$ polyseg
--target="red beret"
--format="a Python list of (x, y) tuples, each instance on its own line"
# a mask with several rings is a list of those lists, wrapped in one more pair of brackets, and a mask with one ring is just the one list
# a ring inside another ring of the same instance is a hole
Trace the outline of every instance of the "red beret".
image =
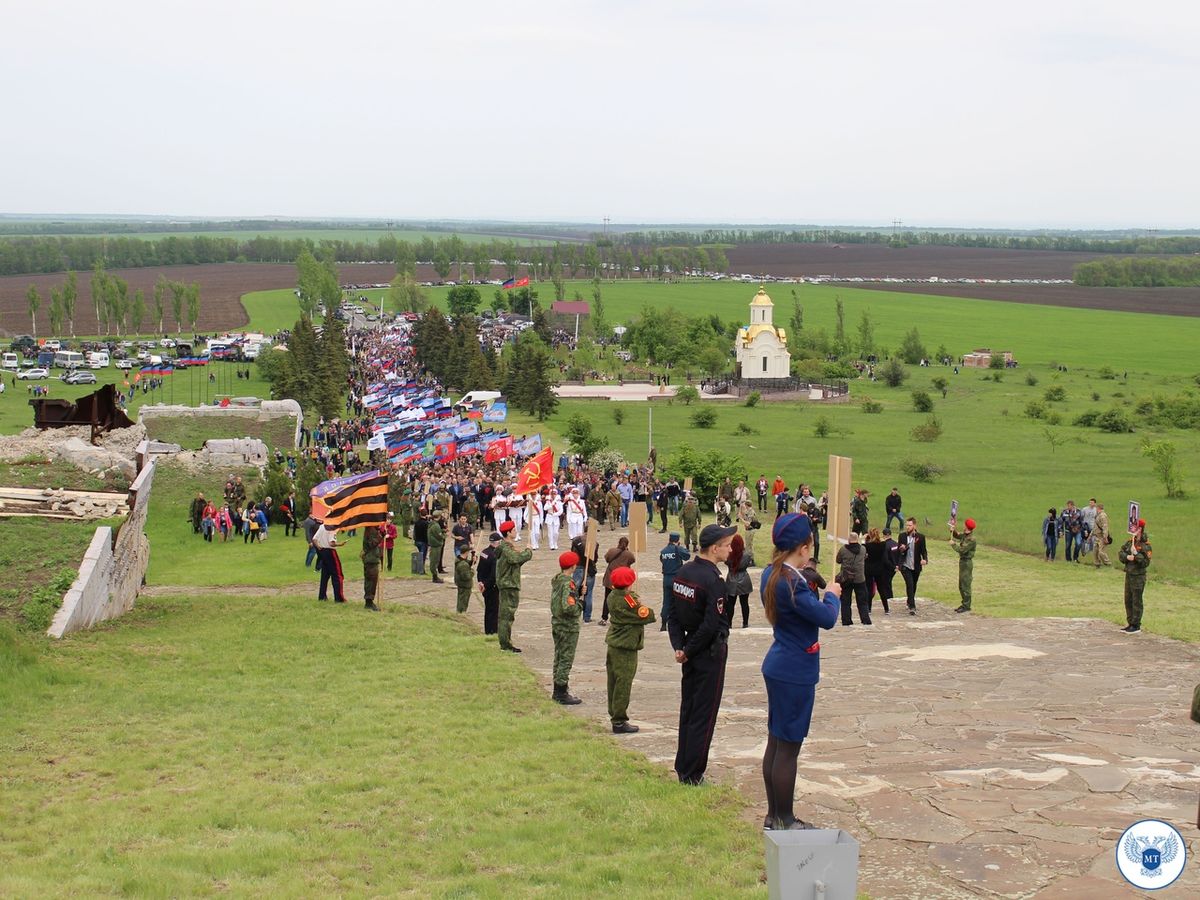
[(1142, 519), (1138, 519), (1137, 524), (1138, 528), (1145, 528), (1146, 524), (1146, 520)]
[(971, 518), (967, 518), (964, 523), (967, 530), (971, 531), (975, 530), (976, 526), (975, 520)]
[(560, 569), (564, 569), (573, 568), (579, 564), (579, 557), (575, 552), (568, 551), (561, 554), (558, 560)]
[(499, 530), (502, 534), (507, 534), (515, 529), (515, 524), (511, 521), (505, 521), (500, 525)]
[(633, 569), (626, 567), (619, 567), (613, 571), (611, 578), (612, 584), (618, 588), (625, 588), (634, 584), (637, 578), (637, 576)]

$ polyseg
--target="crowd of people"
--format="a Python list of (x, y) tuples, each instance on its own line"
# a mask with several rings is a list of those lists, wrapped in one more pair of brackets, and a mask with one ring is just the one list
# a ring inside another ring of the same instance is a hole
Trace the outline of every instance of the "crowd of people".
[[(571, 671), (584, 624), (596, 623), (604, 632), (608, 718), (614, 734), (638, 732), (630, 717), (638, 660), (649, 627), (664, 635), (680, 668), (680, 709), (674, 770), (681, 784), (703, 784), (720, 707), (731, 629), (761, 616), (775, 636), (762, 665), (768, 704), (768, 738), (761, 769), (768, 799), (764, 829), (812, 828), (793, 809), (798, 755), (809, 730), (819, 675), (820, 629), (874, 624), (875, 598), (890, 616), (900, 574), (906, 613), (918, 615), (918, 584), (930, 561), (929, 542), (913, 516), (906, 516), (898, 488), (885, 495), (882, 517), (870, 510), (870, 490), (858, 488), (849, 502), (850, 538), (837, 544), (834, 579), (828, 584), (817, 568), (830, 508), (829, 493), (800, 482), (793, 490), (782, 476), (722, 481), (702, 506), (699, 492), (658, 470), (653, 452), (646, 464), (601, 470), (567, 454), (560, 455), (552, 478), (533, 492), (518, 493), (519, 459), (488, 461), (479, 455), (424, 460), (392, 469), (387, 522), (360, 528), (365, 609), (376, 610), (381, 570), (392, 571), (394, 547), (401, 538), (413, 541), (412, 572), (454, 587), (456, 612), (465, 613), (476, 595), (481, 599), (484, 634), (495, 637), (502, 652), (522, 653), (513, 640), (522, 594), (532, 583), (521, 571), (537, 553), (551, 553), (556, 565), (544, 588), (550, 596), (553, 700), (569, 706), (582, 701), (570, 691)], [(297, 457), (315, 459), (330, 476), (388, 467), (386, 450), (359, 451), (371, 433), (371, 412), (362, 405), (372, 385), (389, 376), (435, 389), (439, 386), (416, 360), (408, 342), (386, 342), (378, 332), (355, 335), (345, 418), (303, 430), (300, 447), (282, 460), (294, 477)], [(304, 531), (308, 565), (315, 563), (320, 575), (318, 599), (346, 602), (339, 548), (347, 542), (311, 515), (297, 526), (294, 494), (279, 504), (249, 501), (239, 478), (227, 482), (220, 507), (198, 494), (191, 507), (193, 529), (208, 540), (242, 534), (245, 543), (266, 540), (271, 523), (284, 519), (289, 533)], [(1062, 539), (1070, 561), (1092, 552), (1097, 565), (1105, 565), (1111, 536), (1103, 505), (1093, 501), (1082, 511), (1069, 502), (1061, 515), (1052, 508), (1043, 527), (1049, 560)], [(626, 532), (643, 517), (666, 538), (656, 551), (663, 579), (661, 598), (647, 598), (637, 589), (639, 561)], [(1126, 570), (1127, 632), (1140, 630), (1142, 588), (1152, 552), (1143, 527), (1118, 554)], [(972, 612), (973, 562), (978, 546), (976, 520), (951, 518), (945, 540), (958, 561), (960, 613)], [(759, 562), (755, 555), (756, 536), (766, 527), (770, 537)]]

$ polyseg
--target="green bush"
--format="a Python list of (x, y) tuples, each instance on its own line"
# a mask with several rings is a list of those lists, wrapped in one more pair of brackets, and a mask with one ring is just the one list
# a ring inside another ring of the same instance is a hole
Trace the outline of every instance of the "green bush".
[(923, 460), (907, 459), (902, 462), (900, 466), (902, 472), (915, 481), (923, 483), (930, 483), (945, 473), (944, 467), (930, 460)]
[(1117, 376), (1113, 369), (1109, 366), (1106, 365), (1101, 367), (1098, 371), (1100, 378), (1106, 380), (1115, 380)]
[(905, 366), (896, 358), (891, 358), (878, 367), (876, 371), (878, 377), (882, 379), (889, 387), (899, 387), (908, 377), (908, 372)]
[(913, 390), (912, 397), (913, 409), (917, 412), (927, 413), (933, 411), (934, 403), (928, 392), (921, 390)]
[(868, 414), (880, 414), (883, 410), (883, 404), (870, 398), (864, 398), (860, 406), (863, 413)]
[(687, 477), (693, 477), (693, 489), (702, 507), (711, 509), (719, 486), (727, 476), (734, 483), (744, 476), (744, 466), (740, 456), (727, 454), (716, 450), (698, 451), (686, 443), (681, 443), (663, 468), (665, 478), (675, 478), (682, 484)]
[(820, 438), (824, 438), (828, 437), (832, 430), (832, 424), (830, 420), (827, 416), (822, 415), (816, 418), (814, 422), (813, 431), (814, 436)]
[(989, 369), (996, 370), (1003, 370), (1005, 367), (1005, 357), (1001, 354), (997, 353), (993, 353), (989, 360)]
[(1060, 385), (1056, 385), (1047, 388), (1044, 393), (1044, 398), (1046, 402), (1062, 402), (1066, 400), (1066, 392), (1064, 387)]
[(1096, 423), (1097, 427), (1104, 431), (1111, 433), (1128, 433), (1133, 431), (1133, 425), (1125, 411), (1118, 407), (1113, 407), (1099, 416)]
[(1037, 376), (1033, 372), (1026, 373), (1025, 382), (1028, 386), (1035, 386), (1038, 384), (1038, 380)]
[(614, 422), (618, 426), (623, 424), (625, 412), (624, 408), (619, 405), (615, 405), (612, 411), (612, 414)]
[(1046, 418), (1047, 423), (1054, 425), (1060, 425), (1063, 421), (1063, 417), (1061, 413), (1056, 411), (1049, 413)]
[(581, 456), (585, 462), (590, 461), (591, 457), (608, 446), (607, 437), (595, 434), (592, 423), (581, 414), (574, 414), (568, 420), (563, 435), (566, 439), (570, 448)]
[(848, 380), (858, 377), (858, 371), (853, 367), (847, 364), (839, 362), (828, 362), (823, 365), (822, 370), (822, 379), (831, 381)]
[(752, 391), (747, 397), (744, 403), (745, 407), (752, 408), (759, 404), (762, 398), (761, 392), (757, 391)]
[(756, 435), (760, 433), (759, 429), (753, 427), (745, 423), (741, 423), (734, 429), (734, 434), (740, 436), (745, 436)]
[(1003, 377), (1004, 373), (1002, 369), (998, 369), (991, 372), (990, 376), (990, 380), (994, 382), (999, 383), (1003, 381)]
[(1089, 410), (1080, 414), (1073, 420), (1072, 424), (1078, 427), (1095, 427), (1099, 419), (1101, 414), (1099, 410)]
[(688, 405), (699, 398), (699, 392), (693, 385), (683, 385), (674, 395), (674, 400), (678, 400)]
[(710, 407), (702, 407), (693, 413), (690, 420), (693, 427), (707, 429), (714, 427), (717, 417), (715, 410)]
[(943, 430), (939, 419), (935, 416), (931, 416), (923, 423), (915, 427), (911, 431), (911, 438), (916, 441), (930, 443), (937, 441), (941, 435)]
[(1098, 402), (1101, 400), (1101, 396), (1099, 392), (1093, 391), (1091, 394), (1091, 398), (1093, 402)]
[(1149, 416), (1155, 411), (1155, 404), (1153, 398), (1147, 397), (1142, 397), (1137, 400), (1134, 409), (1136, 415), (1143, 416)]
[(1047, 408), (1044, 402), (1035, 400), (1029, 402), (1025, 405), (1024, 412), (1025, 416), (1032, 419), (1041, 419), (1045, 418), (1047, 412)]

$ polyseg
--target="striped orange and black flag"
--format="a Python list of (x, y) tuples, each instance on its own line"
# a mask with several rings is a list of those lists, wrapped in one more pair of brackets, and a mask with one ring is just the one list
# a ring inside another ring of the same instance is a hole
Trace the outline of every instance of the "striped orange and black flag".
[(388, 476), (375, 470), (360, 475), (326, 481), (313, 488), (311, 493), (313, 516), (324, 521), (327, 530), (336, 531), (385, 524), (388, 510)]

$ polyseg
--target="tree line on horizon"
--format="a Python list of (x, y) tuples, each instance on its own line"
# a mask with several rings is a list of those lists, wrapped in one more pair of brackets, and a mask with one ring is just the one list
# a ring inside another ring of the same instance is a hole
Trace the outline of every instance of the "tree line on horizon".
[(443, 281), (453, 274), (465, 281), (468, 268), (476, 280), (486, 280), (498, 269), (511, 278), (524, 268), (535, 278), (651, 275), (655, 277), (686, 271), (728, 272), (727, 248), (752, 243), (811, 243), (884, 244), (899, 248), (915, 245), (1105, 253), (1181, 255), (1200, 252), (1200, 236), (1088, 237), (1074, 234), (1006, 235), (1001, 233), (897, 232), (814, 229), (801, 231), (713, 229), (639, 231), (593, 235), (589, 241), (559, 241), (551, 245), (530, 245), (503, 238), (469, 243), (457, 235), (408, 241), (386, 234), (375, 240), (352, 240), (293, 238), (259, 234), (244, 239), (197, 234), (168, 236), (153, 240), (119, 236), (46, 235), (0, 238), (0, 275), (28, 274), (90, 269), (98, 262), (111, 269), (241, 262), (294, 263), (304, 251), (341, 263), (395, 262), (398, 274), (414, 273), (417, 263), (429, 264)]

